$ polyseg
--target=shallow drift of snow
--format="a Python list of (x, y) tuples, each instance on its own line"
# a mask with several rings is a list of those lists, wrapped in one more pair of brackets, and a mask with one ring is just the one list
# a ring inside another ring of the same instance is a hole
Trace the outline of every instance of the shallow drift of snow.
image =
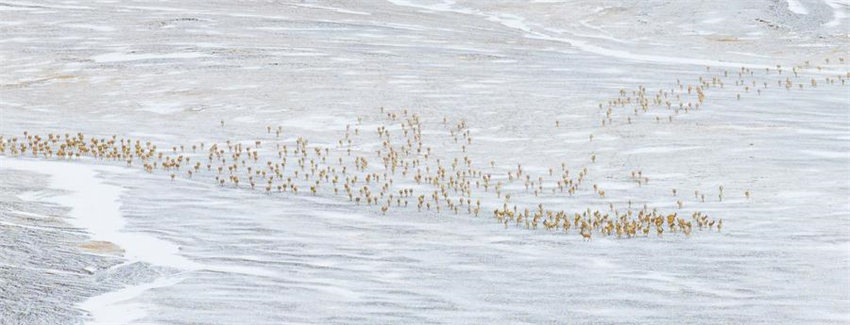
[[(204, 177), (170, 179), (167, 172), (143, 173), (136, 167), (84, 160), (71, 162), (2, 157), (0, 168), (48, 174), (63, 194), (49, 199), (71, 209), (69, 223), (124, 248), (126, 263), (140, 262), (172, 270), (162, 277), (68, 304), (78, 304), (86, 320), (149, 323), (546, 323), (838, 323), (850, 321), (850, 119), (849, 86), (824, 82), (850, 70), (838, 57), (848, 52), (843, 4), (837, 1), (749, 1), (692, 5), (595, 1), (514, 3), (483, 1), (395, 1), (381, 2), (256, 3), (249, 6), (216, 1), (163, 3), (90, 2), (85, 4), (4, 2), (0, 20), (6, 36), (0, 43), (0, 135), (63, 133), (150, 140), (165, 150), (173, 145), (233, 141), (292, 144), (299, 135), (316, 145), (333, 146), (350, 124), (364, 134), (354, 153), (372, 158), (380, 145), (374, 130), (386, 121), (378, 107), (422, 115), (426, 139), (445, 162), (468, 155), (479, 167), (494, 160), (494, 178), (519, 165), (542, 177), (551, 166), (589, 167), (589, 182), (607, 190), (608, 200), (589, 195), (533, 197), (517, 185), (515, 203), (580, 211), (585, 208), (626, 207), (628, 201), (686, 215), (698, 210), (724, 220), (723, 231), (696, 231), (689, 239), (677, 233), (621, 240), (596, 236), (589, 242), (572, 233), (506, 227), (492, 220), (492, 201), (479, 217), (448, 213), (417, 213), (415, 209), (392, 209), (386, 214), (332, 195), (280, 194), (218, 186)], [(605, 114), (597, 105), (643, 85), (649, 94), (723, 74), (730, 73), (724, 88), (711, 89), (702, 108), (673, 116), (666, 109), (635, 117), (628, 108), (616, 112), (614, 125), (600, 126)], [(443, 118), (467, 121), (474, 141), (461, 153), (442, 124)], [(746, 86), (733, 84), (741, 65), (756, 68)], [(790, 90), (781, 85), (795, 64), (802, 67)], [(638, 187), (628, 176), (638, 169), (651, 181)], [(267, 126), (284, 128), (281, 139), (267, 133)], [(749, 81), (769, 82), (759, 94)], [(693, 196), (696, 190), (707, 195), (705, 203)], [(110, 277), (117, 267), (92, 276)], [(719, 185), (727, 195), (721, 203), (717, 198)]]
[(178, 268), (192, 268), (193, 264), (178, 254), (176, 246), (152, 236), (121, 232), (126, 223), (119, 210), (122, 187), (104, 184), (97, 179), (96, 174), (105, 170), (114, 173), (128, 172), (129, 170), (112, 166), (101, 166), (93, 167), (85, 164), (66, 162), (30, 160), (16, 160), (0, 157), (0, 165), (7, 168), (41, 173), (51, 175), (50, 188), (65, 191), (69, 194), (51, 197), (53, 202), (70, 208), (70, 224), (76, 227), (86, 229), (94, 240), (109, 241), (121, 247), (125, 252), (125, 257), (131, 261), (138, 261)]

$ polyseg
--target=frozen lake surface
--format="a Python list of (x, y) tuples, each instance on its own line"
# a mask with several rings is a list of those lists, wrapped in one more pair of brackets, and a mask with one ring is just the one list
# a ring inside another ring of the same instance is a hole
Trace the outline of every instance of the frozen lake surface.
[[(838, 0), (772, 0), (684, 3), (657, 1), (444, 1), (429, 0), (353, 1), (10, 1), (0, 0), (0, 142), (4, 143), (0, 165), (0, 323), (330, 323), (850, 323), (850, 77), (850, 4)], [(601, 235), (598, 228), (588, 241), (575, 228), (567, 231), (496, 220), (494, 209), (538, 210), (538, 205), (570, 215), (591, 209), (614, 215), (655, 210), (688, 218), (698, 212), (724, 222), (720, 231), (714, 226), (636, 236)], [(183, 168), (163, 170), (170, 160), (152, 156), (147, 161), (84, 157), (68, 159), (13, 153), (12, 148), (34, 142), (28, 136), (75, 138), (80, 131), (88, 139), (152, 142), (168, 158), (180, 157)], [(284, 156), (288, 163), (266, 191), (266, 180)], [(349, 198), (341, 184), (356, 175)], [(380, 192), (380, 202), (353, 201)], [(435, 206), (416, 208), (420, 194)], [(142, 164), (155, 161), (159, 166), (146, 173)], [(480, 214), (469, 213), (480, 200)]]

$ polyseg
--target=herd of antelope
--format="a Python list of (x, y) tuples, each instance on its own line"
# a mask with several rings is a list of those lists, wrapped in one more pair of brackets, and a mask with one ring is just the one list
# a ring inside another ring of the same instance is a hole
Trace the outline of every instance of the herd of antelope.
[[(279, 126), (267, 126), (254, 131), (263, 134), (256, 140), (244, 141), (228, 140), (222, 143), (173, 144), (163, 147), (146, 140), (113, 135), (101, 137), (82, 133), (34, 134), (25, 131), (21, 136), (0, 136), (0, 154), (8, 157), (51, 159), (121, 164), (170, 178), (210, 182), (216, 186), (238, 188), (273, 195), (316, 195), (337, 198), (385, 214), (393, 210), (441, 214), (464, 214), (475, 217), (490, 216), (506, 228), (538, 229), (578, 234), (588, 240), (595, 236), (623, 238), (662, 236), (666, 233), (689, 236), (695, 231), (721, 231), (724, 222), (701, 212), (683, 213), (685, 199), (676, 188), (669, 190), (675, 203), (669, 212), (645, 205), (635, 208), (614, 206), (616, 200), (598, 184), (591, 184), (589, 166), (599, 162), (596, 153), (587, 157), (584, 165), (570, 166), (565, 162), (552, 166), (536, 166), (542, 173), (534, 174), (522, 166), (541, 161), (497, 163), (494, 159), (480, 159), (468, 153), (474, 144), (472, 131), (467, 120), (450, 121), (447, 117), (424, 116), (406, 109), (390, 110), (379, 108), (374, 115), (361, 117), (340, 132), (336, 142), (330, 145), (316, 145), (302, 137), (282, 138), (285, 130)], [(599, 104), (602, 129), (639, 122), (643, 114), (652, 113), (655, 118), (643, 118), (644, 123), (673, 123), (677, 115), (703, 109), (713, 89), (732, 88), (738, 101), (747, 95), (760, 96), (771, 90), (793, 91), (813, 87), (845, 85), (850, 73), (831, 75), (807, 63), (789, 68), (765, 68), (762, 80), (756, 80), (756, 69), (742, 68), (731, 71), (706, 68), (706, 73), (690, 85), (677, 80), (674, 87), (650, 92), (642, 85), (633, 90), (621, 90), (616, 97)], [(582, 192), (608, 209), (568, 209), (547, 207), (542, 202), (560, 201), (575, 205), (574, 197)], [(651, 180), (642, 171), (636, 170), (623, 177), (636, 183), (635, 192)], [(722, 201), (727, 194), (721, 184), (709, 199)], [(705, 202), (707, 193), (695, 189), (693, 200)], [(363, 117), (376, 122), (366, 131)], [(222, 119), (216, 128), (225, 129), (229, 123)], [(555, 120), (554, 128), (568, 124)], [(751, 199), (750, 189), (740, 196)], [(587, 139), (592, 143), (594, 138), (591, 133)]]

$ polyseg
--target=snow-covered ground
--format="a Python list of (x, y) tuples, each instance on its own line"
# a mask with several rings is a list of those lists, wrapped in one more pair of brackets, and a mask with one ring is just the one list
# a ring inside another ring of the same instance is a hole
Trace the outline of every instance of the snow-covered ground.
[[(339, 156), (353, 173), (355, 156), (369, 158), (369, 172), (386, 172), (377, 153), (384, 141), (403, 142), (401, 121), (416, 114), (421, 121), (422, 142), (434, 150), (425, 164), (431, 170), (466, 161), (505, 184), (500, 195), (477, 188), (470, 193), (482, 201), (481, 215), (417, 210), (413, 198), (409, 208), (357, 205), (325, 186), (312, 196), (304, 185), (298, 195), (255, 188), (216, 185), (213, 172), (171, 176), (169, 171), (144, 172), (140, 166), (87, 158), (64, 160), (15, 156), (6, 151), (0, 159), (0, 248), (0, 284), (12, 282), (15, 272), (73, 288), (58, 299), (38, 300), (42, 283), (15, 285), (15, 295), (3, 295), (0, 323), (39, 319), (49, 322), (137, 323), (673, 323), (850, 323), (850, 79), (850, 5), (840, 0), (674, 1), (278, 1), (239, 3), (228, 1), (0, 1), (0, 133), (5, 139), (52, 133), (150, 141), (167, 154), (176, 152), (206, 163), (207, 150), (191, 151), (189, 145), (234, 142), (257, 147), (262, 162), (284, 143), (293, 151), (299, 136), (309, 140), (309, 148), (329, 148), (329, 166)], [(577, 233), (507, 226), (493, 220), (493, 209), (501, 208), (507, 192), (510, 205), (571, 211), (657, 209), (689, 216), (698, 210), (724, 222), (724, 228), (622, 239), (597, 235), (585, 242)], [(86, 231), (92, 241), (113, 243), (118, 249), (78, 249), (70, 233), (56, 253), (79, 252), (78, 260), (45, 259), (37, 266), (19, 263), (44, 241), (26, 240), (28, 246), (17, 250), (14, 234), (25, 230), (30, 238), (57, 236), (42, 224), (53, 218), (24, 218), (33, 210), (46, 209), (72, 229)], [(550, 170), (588, 175), (574, 196), (557, 191)], [(518, 166), (543, 188), (538, 194), (506, 176)], [(434, 190), (398, 173), (392, 189), (416, 188), (418, 194)], [(635, 90), (652, 102), (644, 112), (636, 102)], [(704, 102), (687, 88), (706, 83)], [(469, 137), (451, 129), (463, 121)], [(378, 127), (386, 127), (393, 136), (378, 137)], [(20, 310), (27, 302), (44, 308)]]

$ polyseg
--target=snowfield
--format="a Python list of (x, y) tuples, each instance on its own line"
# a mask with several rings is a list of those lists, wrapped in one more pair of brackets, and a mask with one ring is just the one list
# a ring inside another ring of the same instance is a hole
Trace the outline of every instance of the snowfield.
[[(182, 324), (377, 323), (716, 323), (783, 324), (850, 322), (850, 77), (850, 4), (834, 0), (667, 1), (448, 1), (426, 0), (354, 1), (0, 1), (0, 304), (0, 323)], [(614, 231), (618, 216), (631, 220), (652, 211), (682, 219), (681, 224), (660, 230), (653, 225)], [(102, 145), (102, 156), (59, 157), (59, 144), (78, 139), (86, 149)], [(587, 210), (609, 215), (583, 239), (580, 220), (600, 219)], [(572, 229), (546, 227), (557, 212), (565, 212)], [(133, 159), (117, 152), (126, 140), (128, 154), (139, 140)], [(136, 158), (154, 145), (161, 156)]]

